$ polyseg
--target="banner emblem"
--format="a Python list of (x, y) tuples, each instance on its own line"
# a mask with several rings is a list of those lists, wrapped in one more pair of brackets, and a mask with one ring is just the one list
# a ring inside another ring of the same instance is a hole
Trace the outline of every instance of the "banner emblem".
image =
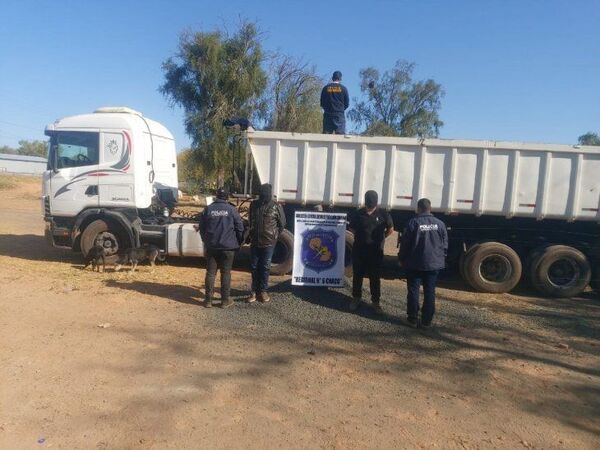
[(303, 265), (319, 273), (335, 266), (337, 261), (337, 240), (339, 236), (335, 231), (316, 228), (317, 229), (307, 230), (302, 233), (302, 251), (301, 256)]

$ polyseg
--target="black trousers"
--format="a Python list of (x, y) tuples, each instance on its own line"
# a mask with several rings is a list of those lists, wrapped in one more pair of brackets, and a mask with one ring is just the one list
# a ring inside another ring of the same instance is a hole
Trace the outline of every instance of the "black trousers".
[(216, 250), (206, 249), (206, 262), (207, 266), (205, 280), (205, 294), (207, 300), (212, 300), (214, 293), (214, 287), (217, 270), (220, 270), (221, 276), (221, 286), (220, 288), (222, 301), (228, 300), (230, 295), (231, 275), (231, 270), (236, 250)]
[(376, 304), (379, 303), (381, 294), (381, 271), (383, 260), (383, 249), (375, 249), (357, 250), (353, 252), (353, 285), (352, 294), (354, 298), (362, 298), (362, 292), (363, 278), (368, 276), (370, 284), (371, 301)]
[(345, 134), (345, 112), (337, 113), (329, 113), (325, 112), (323, 116), (323, 134)]
[(437, 279), (439, 272), (438, 270), (430, 271), (424, 271), (406, 270), (407, 288), (407, 315), (409, 319), (416, 320), (418, 317), (419, 309), (420, 286), (423, 285), (424, 299), (421, 314), (422, 322), (426, 324), (430, 324), (433, 318), (435, 311), (435, 291)]

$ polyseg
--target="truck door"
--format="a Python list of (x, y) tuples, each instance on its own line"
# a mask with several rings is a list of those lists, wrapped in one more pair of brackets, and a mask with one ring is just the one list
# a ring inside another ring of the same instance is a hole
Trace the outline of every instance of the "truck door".
[(75, 216), (85, 208), (98, 206), (99, 133), (94, 131), (68, 131), (51, 131), (50, 136), (50, 145), (49, 164), (51, 168), (50, 175), (50, 190), (49, 195), (51, 214), (58, 216)]
[(98, 180), (99, 198), (100, 206), (121, 207), (135, 207), (134, 188), (134, 180), (133, 171), (131, 165), (131, 159), (132, 145), (130, 132), (125, 130), (121, 132), (102, 132), (100, 138), (101, 149), (100, 156), (99, 171), (101, 175)]

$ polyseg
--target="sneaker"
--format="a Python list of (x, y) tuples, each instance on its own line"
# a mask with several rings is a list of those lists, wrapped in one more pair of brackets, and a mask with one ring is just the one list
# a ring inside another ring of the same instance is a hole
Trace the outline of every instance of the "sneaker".
[(257, 299), (256, 295), (253, 291), (251, 294), (246, 300), (247, 303), (252, 303), (256, 301)]
[(407, 318), (407, 324), (412, 328), (417, 328), (418, 326), (418, 320), (414, 318)]
[(353, 298), (349, 306), (349, 310), (351, 311), (355, 311), (359, 308), (361, 301), (361, 299), (359, 298)]
[(270, 297), (267, 292), (262, 292), (258, 294), (258, 300), (262, 303), (266, 303), (270, 301)]
[(372, 308), (375, 313), (379, 315), (384, 313), (383, 309), (382, 308), (379, 303), (373, 303)]
[(420, 327), (424, 329), (430, 329), (432, 327), (432, 323), (430, 322), (421, 322)]
[(234, 303), (232, 299), (225, 299), (227, 300), (223, 300), (221, 304), (221, 308), (227, 308), (233, 305)]
[(210, 299), (206, 298), (204, 301), (204, 306), (207, 308), (211, 308), (212, 306), (212, 299)]

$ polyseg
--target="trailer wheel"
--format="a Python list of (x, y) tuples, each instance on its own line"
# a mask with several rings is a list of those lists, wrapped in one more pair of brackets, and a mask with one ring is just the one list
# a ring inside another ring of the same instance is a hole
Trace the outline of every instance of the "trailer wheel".
[(592, 279), (591, 277), (590, 284), (591, 288), (595, 291), (596, 295), (600, 295), (600, 263), (596, 262), (593, 267), (592, 272)]
[(555, 297), (566, 298), (575, 296), (581, 293), (589, 283), (591, 278), (591, 267), (585, 255), (581, 252), (573, 247), (562, 245), (552, 245), (547, 247), (544, 251), (539, 253), (532, 262), (531, 269), (531, 282), (536, 289), (545, 295)]
[(513, 289), (518, 283), (521, 277), (522, 269), (521, 260), (515, 251), (507, 245), (496, 242), (487, 242), (476, 245), (464, 260), (464, 268), (465, 278), (472, 288), (480, 292), (499, 293), (507, 292)]
[(346, 229), (345, 236), (345, 247), (344, 268), (344, 272), (347, 277), (352, 277), (352, 265), (353, 267), (352, 259), (352, 255), (354, 243), (354, 234)]
[(470, 283), (467, 277), (465, 266), (466, 259), (477, 249), (480, 244), (477, 243), (468, 248), (466, 252), (461, 253), (458, 264), (459, 272), (461, 277), (466, 283), (470, 285)]
[(91, 248), (98, 244), (105, 249), (106, 256), (111, 256), (116, 254), (119, 250), (121, 246), (118, 234), (113, 230), (111, 230), (108, 224), (103, 220), (95, 220), (88, 225), (84, 230), (81, 237), (81, 250), (84, 255), (87, 255)]
[(274, 275), (284, 275), (292, 271), (293, 263), (294, 236), (289, 230), (284, 230), (280, 233), (273, 254), (270, 273)]

